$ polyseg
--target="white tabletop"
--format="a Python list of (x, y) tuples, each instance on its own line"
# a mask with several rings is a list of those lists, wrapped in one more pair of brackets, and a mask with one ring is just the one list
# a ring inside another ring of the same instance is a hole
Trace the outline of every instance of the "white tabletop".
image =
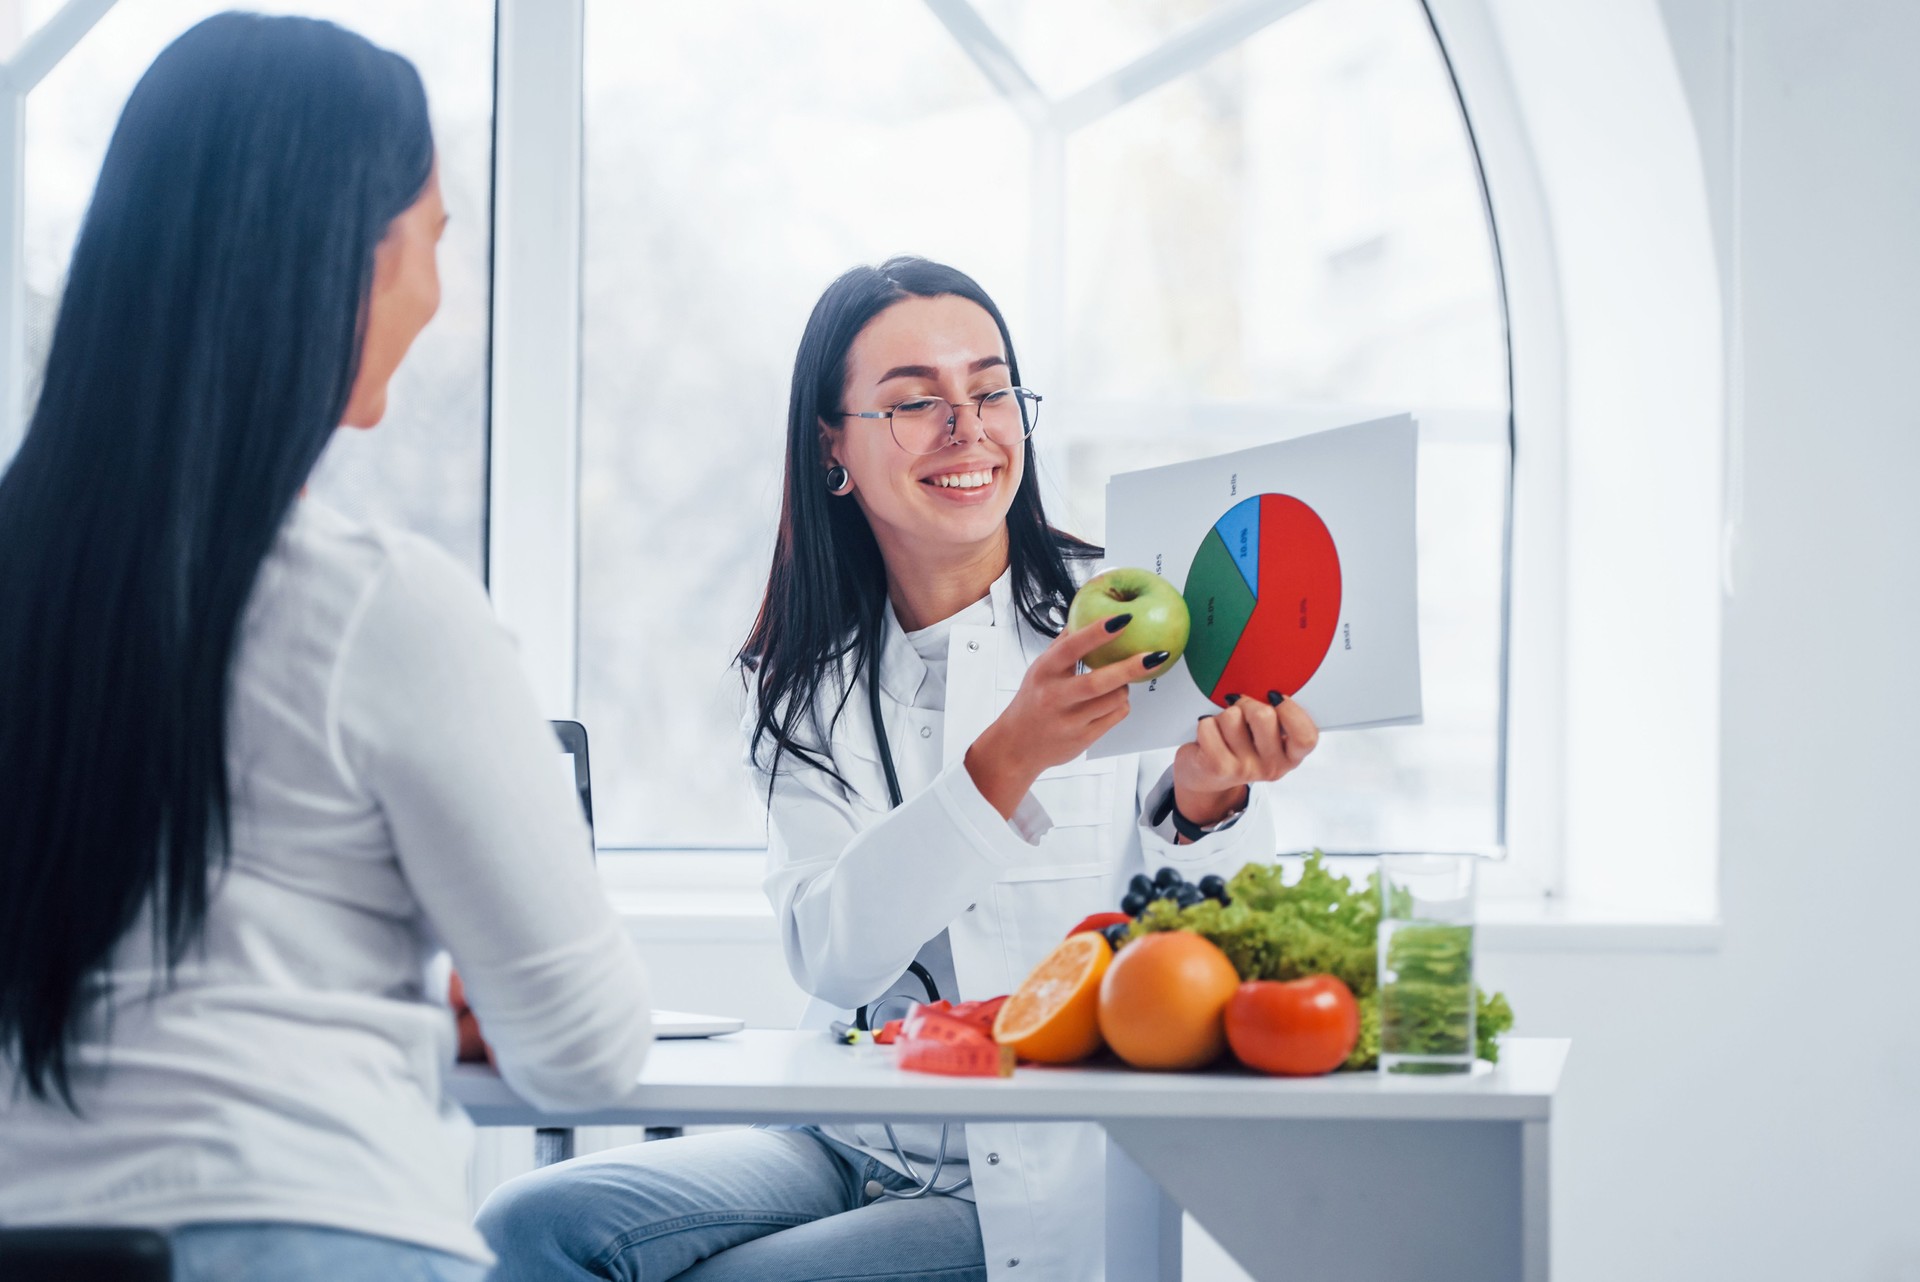
[(1373, 1119), (1517, 1122), (1547, 1120), (1570, 1043), (1566, 1039), (1505, 1039), (1500, 1065), (1464, 1077), (1385, 1077), (1369, 1071), (1290, 1080), (1230, 1069), (1183, 1074), (1137, 1072), (1116, 1066), (1049, 1068), (1024, 1065), (1009, 1079), (953, 1078), (900, 1071), (890, 1047), (840, 1045), (821, 1032), (751, 1030), (718, 1039), (656, 1043), (633, 1098), (619, 1106), (569, 1113), (542, 1114), (519, 1099), (489, 1067), (464, 1065), (455, 1068), (449, 1090), (480, 1125), (550, 1126), (826, 1122), (867, 1119), (967, 1121), (1173, 1119)]

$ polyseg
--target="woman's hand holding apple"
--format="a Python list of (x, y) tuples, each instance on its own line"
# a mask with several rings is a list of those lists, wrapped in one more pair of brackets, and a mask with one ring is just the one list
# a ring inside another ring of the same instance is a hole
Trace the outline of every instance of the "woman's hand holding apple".
[(1234, 697), (1224, 712), (1199, 720), (1194, 739), (1176, 752), (1174, 768), (1175, 803), (1181, 814), (1199, 825), (1215, 823), (1245, 806), (1249, 783), (1277, 780), (1297, 768), (1316, 747), (1319, 732), (1311, 716), (1295, 702), (1281, 700), (1276, 691), (1264, 698)]
[(980, 792), (1004, 817), (1010, 818), (1041, 772), (1079, 756), (1106, 731), (1126, 716), (1129, 707), (1128, 684), (1167, 664), (1165, 651), (1139, 655), (1087, 672), (1079, 671), (1080, 662), (1123, 629), (1129, 616), (1118, 615), (1073, 631), (1064, 631), (1030, 667), (1011, 703), (969, 748), (964, 763)]

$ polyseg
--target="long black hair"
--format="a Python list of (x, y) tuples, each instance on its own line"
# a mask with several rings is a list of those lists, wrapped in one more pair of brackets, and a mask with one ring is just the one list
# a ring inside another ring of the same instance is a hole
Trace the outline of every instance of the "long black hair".
[[(1020, 386), (1019, 367), (1010, 333), (1000, 309), (976, 281), (957, 269), (918, 257), (894, 257), (876, 267), (858, 266), (833, 281), (815, 306), (800, 341), (792, 377), (781, 515), (767, 588), (757, 619), (737, 658), (756, 699), (757, 717), (750, 744), (755, 761), (768, 740), (774, 744), (770, 772), (785, 751), (839, 779), (825, 743), (856, 683), (840, 683), (833, 710), (809, 728), (823, 684), (846, 668), (869, 670), (881, 644), (886, 596), (886, 568), (870, 526), (858, 505), (829, 494), (820, 446), (821, 423), (838, 423), (852, 342), (875, 316), (905, 298), (955, 296), (974, 302), (991, 316), (1001, 336), (1012, 383)], [(1101, 550), (1050, 526), (1043, 509), (1032, 439), (1025, 443), (1023, 476), (1006, 517), (1013, 600), (1029, 624), (1045, 635), (1057, 635), (1076, 585), (1068, 560), (1098, 556)]]
[(432, 173), (434, 151), (422, 82), (410, 62), (336, 26), (312, 20), (227, 13), (202, 21), (162, 52), (134, 89), (117, 124), (72, 257), (40, 395), (20, 450), (0, 481), (0, 972), (0, 1047), (34, 1096), (73, 1102), (69, 1062), (82, 1025), (104, 995), (113, 950), (144, 912), (152, 912), (156, 952), (169, 974), (201, 932), (213, 875), (226, 866), (229, 820), (226, 732), (229, 677), (245, 608), (264, 557), (345, 410), (354, 381), (376, 250), (393, 219), (416, 201)]

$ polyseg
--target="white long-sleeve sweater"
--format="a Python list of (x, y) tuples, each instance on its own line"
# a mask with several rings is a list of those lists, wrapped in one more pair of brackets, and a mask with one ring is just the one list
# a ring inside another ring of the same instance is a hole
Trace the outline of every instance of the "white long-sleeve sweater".
[(262, 568), (236, 655), (228, 722), (233, 854), (212, 896), (203, 939), (156, 996), (151, 928), (138, 924), (116, 952), (110, 1019), (94, 1018), (77, 1055), (80, 1116), (26, 1096), (0, 1064), (0, 1224), (177, 1224), (211, 1221), (285, 1221), (338, 1227), (490, 1259), (466, 1212), (469, 1122), (442, 1093), (456, 1038), (443, 993), (424, 991), (424, 964), (440, 946), (449, 949), (508, 1081), (530, 1101), (557, 1106), (611, 1103), (632, 1089), (651, 1039), (642, 967), (599, 886), (578, 804), (554, 762), (557, 745), (528, 688), (511, 645), (470, 573), (418, 536), (355, 524), (311, 501), (299, 502)]

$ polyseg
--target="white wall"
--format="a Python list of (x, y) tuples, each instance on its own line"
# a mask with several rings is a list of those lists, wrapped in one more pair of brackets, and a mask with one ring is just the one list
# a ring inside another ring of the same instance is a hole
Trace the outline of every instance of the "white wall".
[[(1735, 348), (1729, 516), (1738, 521), (1723, 612), (1721, 890), (1725, 945), (1711, 955), (1495, 955), (1485, 977), (1512, 994), (1524, 1032), (1576, 1038), (1555, 1145), (1556, 1280), (1846, 1279), (1898, 1282), (1920, 1277), (1920, 985), (1915, 982), (1920, 871), (1909, 801), (1920, 763), (1910, 722), (1920, 700), (1912, 640), (1920, 625), (1920, 420), (1907, 375), (1920, 339), (1920, 82), (1909, 63), (1920, 46), (1920, 6), (1896, 1), (1664, 0), (1681, 73), (1694, 104), (1729, 291)], [(1643, 733), (1660, 733), (1649, 709)]]

